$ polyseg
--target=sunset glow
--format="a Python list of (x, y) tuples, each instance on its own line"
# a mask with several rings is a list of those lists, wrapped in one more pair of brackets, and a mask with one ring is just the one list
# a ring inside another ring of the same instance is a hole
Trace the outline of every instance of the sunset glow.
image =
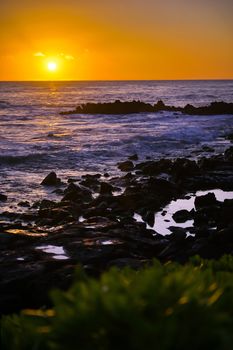
[[(41, 1), (11, 0), (1, 2), (0, 9), (1, 31), (0, 65), (1, 65), (0, 80), (51, 80), (51, 72), (56, 72), (55, 80), (93, 80), (162, 79), (233, 79), (233, 2), (229, 0), (195, 0), (133, 0), (116, 2), (111, 0), (94, 1), (54, 0), (47, 2)], [(51, 68), (44, 69), (43, 63), (50, 55), (60, 61), (56, 68)]]

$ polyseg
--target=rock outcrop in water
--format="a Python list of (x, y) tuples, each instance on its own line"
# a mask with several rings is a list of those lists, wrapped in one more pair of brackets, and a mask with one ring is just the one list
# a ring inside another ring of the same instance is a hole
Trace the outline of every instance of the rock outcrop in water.
[(52, 172), (50, 173), (45, 177), (41, 183), (41, 185), (50, 186), (56, 186), (61, 184), (61, 181), (57, 176), (55, 172)]
[(179, 112), (184, 113), (190, 115), (208, 115), (233, 114), (233, 103), (219, 102), (212, 102), (209, 106), (197, 107), (189, 104), (184, 107), (178, 107), (165, 105), (163, 101), (159, 101), (154, 105), (140, 101), (133, 101), (123, 102), (119, 100), (114, 101), (116, 102), (102, 103), (88, 103), (77, 106), (75, 110), (62, 112), (60, 114), (64, 115), (69, 114), (119, 114), (150, 113), (154, 113), (164, 111), (168, 111)]
[(1, 193), (0, 194), (0, 201), (6, 201), (7, 200), (7, 196)]

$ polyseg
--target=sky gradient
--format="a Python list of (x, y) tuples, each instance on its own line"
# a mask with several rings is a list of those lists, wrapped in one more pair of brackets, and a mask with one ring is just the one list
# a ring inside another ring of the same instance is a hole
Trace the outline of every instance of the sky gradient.
[[(74, 0), (2, 0), (0, 6), (0, 21), (1, 25), (0, 38), (0, 80), (93, 80), (164, 79), (233, 79), (233, 0), (227, 0)], [(54, 71), (48, 71), (48, 62), (56, 62), (58, 68)]]

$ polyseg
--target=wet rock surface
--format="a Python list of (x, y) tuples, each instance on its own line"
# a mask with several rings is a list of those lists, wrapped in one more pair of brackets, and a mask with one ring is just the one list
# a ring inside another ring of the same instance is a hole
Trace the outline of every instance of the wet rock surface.
[(134, 165), (132, 161), (128, 160), (130, 161), (125, 161), (118, 164), (118, 168), (122, 171), (123, 171), (127, 172), (132, 170), (134, 169)]
[(52, 172), (50, 173), (45, 177), (41, 183), (41, 185), (50, 186), (55, 186), (60, 185), (61, 181), (57, 176), (55, 172)]
[[(174, 220), (179, 223), (192, 219), (194, 223), (192, 228), (170, 227), (171, 234), (164, 236), (153, 231), (149, 226), (153, 226), (155, 218), (154, 214), (165, 207), (171, 200), (182, 198), (188, 193), (198, 190), (220, 189), (233, 191), (233, 165), (232, 148), (229, 148), (224, 154), (203, 158), (197, 162), (183, 158), (171, 160), (163, 159), (156, 161), (150, 160), (138, 162), (136, 157), (124, 162), (137, 171), (116, 177), (87, 174), (80, 179), (71, 179), (63, 190), (61, 200), (55, 201), (45, 199), (30, 206), (22, 200), (21, 205), (25, 208), (25, 213), (11, 213), (5, 212), (0, 214), (0, 245), (1, 249), (0, 266), (0, 313), (14, 312), (26, 307), (40, 307), (49, 303), (48, 293), (51, 288), (67, 288), (72, 280), (72, 275), (76, 266), (81, 265), (90, 275), (97, 276), (110, 266), (139, 268), (145, 264), (149, 264), (154, 257), (164, 262), (174, 260), (183, 263), (191, 256), (198, 254), (205, 258), (217, 258), (226, 253), (233, 254), (233, 200), (227, 199), (223, 202), (218, 201), (213, 193), (197, 197), (195, 201), (195, 210), (178, 210), (174, 215)], [(56, 176), (49, 174), (46, 181), (52, 185), (60, 183)], [(138, 222), (134, 217), (135, 212), (139, 214), (145, 222)]]
[(196, 197), (194, 202), (196, 209), (199, 209), (205, 207), (213, 206), (217, 204), (217, 201), (214, 193), (208, 193), (208, 194), (201, 196)]
[(0, 201), (6, 201), (7, 200), (7, 196), (3, 194), (0, 193)]
[(189, 220), (193, 218), (193, 211), (189, 211), (185, 209), (177, 211), (174, 215), (173, 213), (173, 220), (174, 218), (175, 222), (180, 223), (187, 222), (185, 221)]

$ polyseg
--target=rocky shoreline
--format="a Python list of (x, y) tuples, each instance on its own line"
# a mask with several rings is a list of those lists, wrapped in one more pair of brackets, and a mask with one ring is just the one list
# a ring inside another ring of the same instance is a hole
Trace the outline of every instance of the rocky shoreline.
[[(108, 173), (92, 175), (87, 174), (78, 179), (70, 179), (65, 185), (53, 171), (42, 181), (41, 186), (46, 186), (61, 196), (60, 201), (43, 200), (32, 205), (22, 201), (21, 206), (27, 208), (23, 214), (6, 212), (1, 213), (0, 301), (0, 313), (9, 313), (16, 312), (23, 308), (34, 308), (49, 304), (48, 292), (55, 287), (65, 289), (69, 286), (76, 266), (81, 265), (88, 274), (96, 277), (111, 266), (121, 267), (128, 266), (137, 269), (151, 262), (154, 257), (164, 263), (170, 260), (185, 263), (191, 256), (198, 255), (204, 258), (218, 259), (224, 254), (233, 254), (233, 198), (219, 202), (212, 192), (195, 198), (195, 208), (189, 211), (185, 209), (179, 210), (174, 214), (174, 220), (179, 223), (192, 219), (193, 227), (171, 227), (171, 235), (162, 235), (149, 228), (153, 226), (156, 213), (161, 210), (174, 199), (186, 198), (188, 194), (200, 190), (221, 189), (225, 191), (233, 191), (233, 147), (230, 147), (222, 154), (200, 159), (196, 161), (183, 158), (139, 161), (136, 154), (116, 165), (122, 172), (122, 176), (110, 177)], [(7, 201), (7, 194), (0, 194), (0, 200)], [(135, 218), (135, 213), (141, 217), (143, 222), (138, 222)]]
[(188, 103), (185, 107), (177, 107), (173, 106), (165, 105), (163, 101), (159, 101), (154, 105), (140, 101), (131, 101), (123, 102), (119, 100), (114, 101), (116, 102), (102, 103), (88, 103), (77, 106), (75, 110), (61, 112), (60, 115), (79, 114), (123, 114), (146, 113), (154, 113), (166, 111), (171, 112), (178, 112), (183, 113), (189, 115), (214, 115), (233, 114), (233, 103), (222, 102), (212, 102), (210, 105), (201, 107), (196, 107)]

